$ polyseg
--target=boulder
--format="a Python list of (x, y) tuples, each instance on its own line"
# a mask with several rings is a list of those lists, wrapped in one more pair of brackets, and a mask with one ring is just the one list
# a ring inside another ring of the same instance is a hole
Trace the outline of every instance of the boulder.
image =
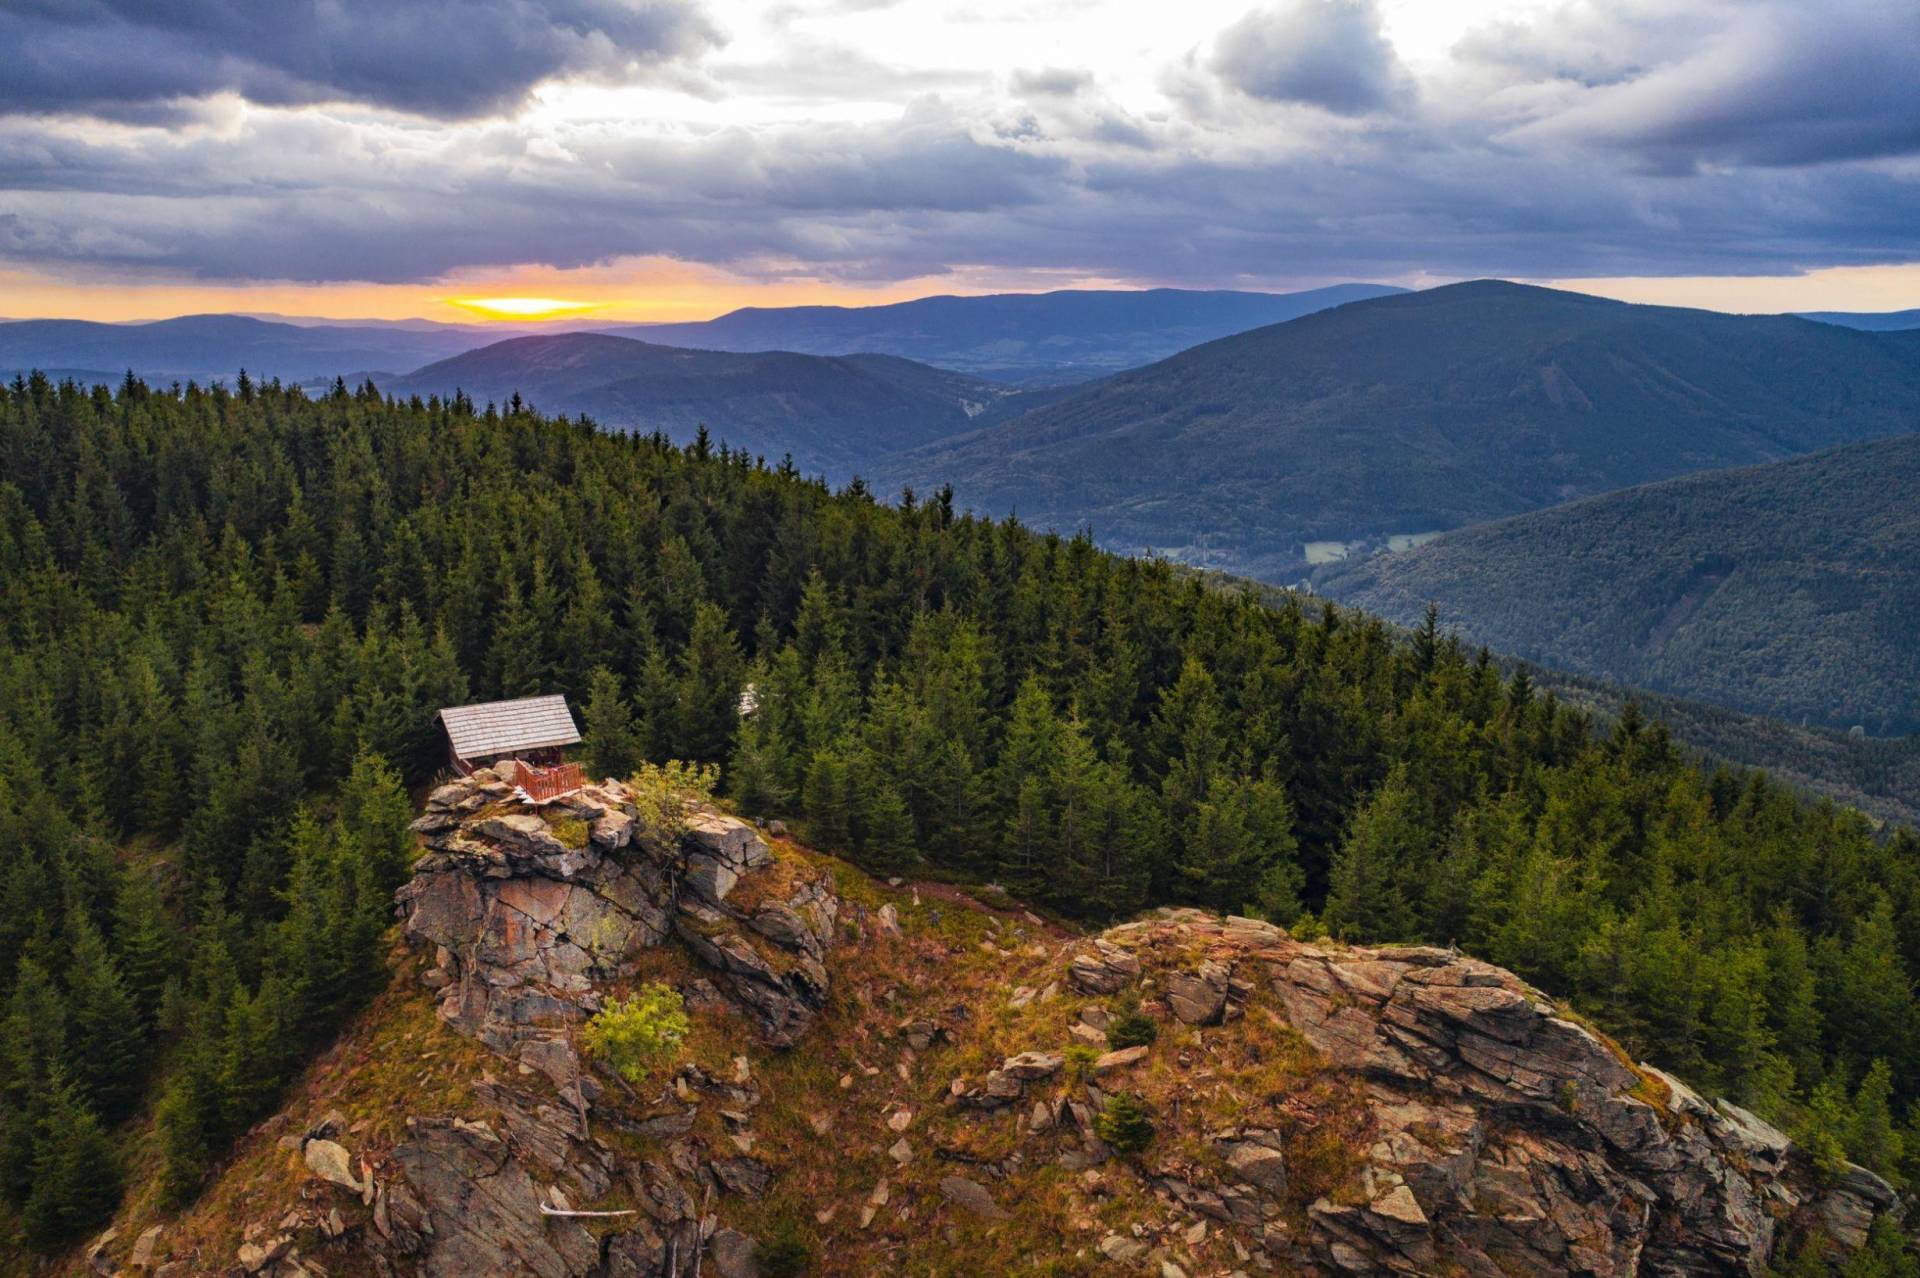
[(718, 1278), (760, 1278), (761, 1271), (755, 1259), (756, 1244), (752, 1238), (735, 1230), (724, 1228), (716, 1231), (708, 1241), (705, 1254), (711, 1261)]
[(1070, 961), (1068, 979), (1074, 987), (1086, 993), (1102, 995), (1115, 993), (1140, 975), (1140, 961), (1124, 948), (1103, 940), (1095, 940), (1092, 952), (1080, 952)]
[(135, 1271), (142, 1272), (152, 1268), (158, 1243), (163, 1231), (163, 1225), (153, 1225), (138, 1235), (128, 1257), (128, 1266)]
[(571, 850), (554, 835), (545, 820), (531, 813), (497, 815), (480, 823), (475, 828), (475, 833), (492, 840), (513, 852), (533, 857), (565, 857)]
[(1028, 1083), (1048, 1078), (1060, 1072), (1065, 1060), (1061, 1054), (1027, 1051), (1004, 1060), (999, 1071), (1023, 1083)]
[(1250, 1132), (1235, 1138), (1217, 1142), (1228, 1168), (1234, 1177), (1277, 1198), (1285, 1192), (1287, 1184), (1286, 1162), (1280, 1137), (1274, 1132)]
[(1206, 960), (1193, 973), (1177, 972), (1166, 977), (1166, 1000), (1170, 1009), (1182, 1021), (1191, 1025), (1211, 1025), (1219, 1023), (1224, 1017), (1228, 994), (1230, 970), (1223, 964)]
[(356, 1193), (364, 1192), (365, 1185), (353, 1174), (349, 1152), (336, 1142), (326, 1139), (309, 1139), (304, 1143), (303, 1156), (306, 1166), (316, 1176)]
[(703, 812), (691, 817), (681, 838), (681, 846), (685, 859), (684, 881), (686, 886), (712, 905), (722, 904), (742, 875), (771, 863), (771, 851), (750, 824), (720, 813)]
[(947, 1176), (940, 1181), (940, 1190), (947, 1199), (969, 1213), (988, 1219), (1005, 1219), (1007, 1215), (985, 1188), (976, 1182), (959, 1176)]

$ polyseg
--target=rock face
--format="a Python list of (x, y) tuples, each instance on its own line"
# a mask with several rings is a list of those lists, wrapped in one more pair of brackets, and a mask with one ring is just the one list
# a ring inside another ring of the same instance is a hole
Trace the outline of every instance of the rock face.
[(1161, 929), (1177, 929), (1182, 947), (1206, 942), (1212, 954), (1199, 968), (1164, 973), (1154, 982), (1169, 1013), (1194, 1026), (1232, 1016), (1231, 992), (1264, 983), (1275, 995), (1292, 1027), (1335, 1070), (1362, 1083), (1370, 1142), (1347, 1192), (1309, 1204), (1306, 1234), (1271, 1227), (1289, 1180), (1282, 1146), (1272, 1132), (1242, 1128), (1213, 1134), (1225, 1173), (1215, 1179), (1168, 1174), (1160, 1185), (1198, 1216), (1249, 1229), (1275, 1259), (1309, 1272), (1359, 1274), (1570, 1275), (1759, 1275), (1767, 1272), (1779, 1238), (1814, 1227), (1845, 1248), (1859, 1246), (1874, 1215), (1895, 1202), (1891, 1188), (1861, 1167), (1824, 1186), (1787, 1138), (1755, 1116), (1723, 1101), (1710, 1105), (1675, 1079), (1631, 1061), (1508, 971), (1433, 947), (1335, 948), (1300, 943), (1264, 924), (1168, 910), (1160, 923), (1119, 928), (1067, 958), (1069, 978), (1086, 990), (1114, 993), (1142, 969), (1136, 952)]
[(677, 935), (714, 973), (715, 983), (755, 1019), (770, 1042), (794, 1042), (826, 1000), (824, 957), (838, 903), (823, 883), (811, 879), (783, 883), (784, 896), (758, 891), (750, 907), (728, 904), (742, 878), (770, 868), (770, 850), (748, 824), (715, 812), (696, 812), (683, 835), (667, 845), (641, 828), (633, 797), (616, 781), (585, 787), (536, 812), (488, 792), (497, 784), (486, 771), (435, 791), (418, 823), (431, 849), (399, 896), (407, 939), (436, 947), (437, 963), (429, 976), (442, 992), (442, 1016), (502, 1055), (547, 1074), (562, 1091), (595, 1083), (582, 1077), (569, 1030), (599, 1007), (594, 983), (619, 976), (639, 951)]
[[(632, 795), (616, 781), (588, 786), (537, 811), (515, 802), (498, 778), (484, 770), (433, 792), (416, 826), (429, 848), (398, 897), (405, 937), (435, 956), (423, 980), (439, 994), (441, 1019), (505, 1058), (552, 1081), (559, 1104), (485, 1079), (477, 1093), (499, 1124), (453, 1116), (419, 1116), (385, 1160), (388, 1176), (356, 1181), (345, 1149), (328, 1139), (307, 1139), (304, 1154), (315, 1174), (371, 1201), (380, 1254), (426, 1276), (535, 1274), (545, 1278), (625, 1278), (694, 1272), (713, 1225), (697, 1204), (721, 1193), (755, 1198), (769, 1187), (772, 1169), (740, 1148), (709, 1149), (690, 1133), (702, 1099), (743, 1119), (760, 1100), (749, 1076), (723, 1083), (688, 1065), (673, 1081), (670, 1106), (632, 1127), (635, 1136), (662, 1144), (661, 1157), (623, 1163), (587, 1135), (589, 1114), (604, 1089), (576, 1054), (573, 1031), (601, 1006), (603, 984), (627, 977), (647, 948), (679, 942), (711, 972), (682, 991), (691, 1005), (724, 997), (773, 1046), (795, 1043), (827, 1000), (826, 956), (839, 904), (823, 878), (776, 862), (750, 825), (716, 812), (698, 811), (674, 840), (644, 827)], [(601, 1200), (618, 1183), (631, 1203), (609, 1234), (589, 1231), (566, 1203)], [(752, 1240), (727, 1230), (712, 1259), (721, 1272), (751, 1273)]]

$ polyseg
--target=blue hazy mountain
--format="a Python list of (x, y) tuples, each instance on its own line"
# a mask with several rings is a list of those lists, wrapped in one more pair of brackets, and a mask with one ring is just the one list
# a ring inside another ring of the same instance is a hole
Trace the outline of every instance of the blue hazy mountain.
[(37, 369), (117, 381), (129, 369), (146, 378), (161, 380), (232, 380), (243, 367), (254, 377), (298, 382), (379, 372), (399, 373), (471, 348), (483, 339), (467, 326), (416, 328), (391, 326), (298, 325), (235, 315), (209, 313), (134, 324), (114, 324), (75, 320), (25, 320), (0, 323), (0, 376)]
[(608, 327), (602, 331), (662, 344), (739, 352), (777, 350), (833, 355), (857, 353), (889, 354), (1008, 383), (1039, 385), (1078, 382), (1151, 363), (1198, 344), (1353, 301), (1405, 292), (1390, 286), (1354, 283), (1292, 293), (1176, 290), (1066, 290), (1047, 293), (932, 297), (868, 307), (810, 306), (742, 309), (702, 322)]

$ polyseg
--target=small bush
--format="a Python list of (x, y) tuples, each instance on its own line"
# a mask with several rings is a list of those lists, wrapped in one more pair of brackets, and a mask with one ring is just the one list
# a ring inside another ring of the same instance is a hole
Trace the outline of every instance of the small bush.
[(762, 1278), (801, 1278), (811, 1270), (814, 1260), (812, 1248), (797, 1224), (791, 1221), (783, 1221), (773, 1227), (765, 1238), (756, 1243), (754, 1261)]
[(645, 763), (626, 783), (633, 794), (637, 813), (643, 832), (663, 845), (672, 845), (686, 831), (689, 819), (697, 808), (710, 802), (719, 778), (718, 767), (672, 760), (663, 765)]
[(1148, 1109), (1140, 1098), (1131, 1094), (1121, 1093), (1110, 1097), (1094, 1121), (1095, 1133), (1117, 1152), (1123, 1155), (1133, 1155), (1144, 1151), (1152, 1142), (1155, 1132)]
[(659, 1060), (673, 1053), (691, 1029), (680, 993), (666, 986), (649, 982), (630, 999), (609, 1001), (588, 1023), (581, 1033), (581, 1044), (588, 1054), (605, 1062), (630, 1083), (639, 1083)]
[(1083, 1043), (1076, 1043), (1068, 1046), (1064, 1052), (1064, 1063), (1069, 1076), (1077, 1080), (1084, 1079), (1091, 1071), (1092, 1066), (1100, 1054), (1092, 1047)]
[(1156, 1021), (1135, 1009), (1116, 1017), (1109, 1027), (1108, 1038), (1113, 1048), (1120, 1049), (1136, 1046), (1147, 1046), (1157, 1040), (1159, 1030)]
[(584, 848), (587, 844), (590, 832), (586, 822), (576, 817), (560, 815), (553, 815), (546, 818), (546, 822), (553, 836), (566, 846), (575, 849)]

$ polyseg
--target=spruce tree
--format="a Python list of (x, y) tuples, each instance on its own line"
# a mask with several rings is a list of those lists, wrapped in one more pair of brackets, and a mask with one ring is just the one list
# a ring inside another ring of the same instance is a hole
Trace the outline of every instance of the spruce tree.
[(65, 1055), (65, 1071), (80, 1094), (106, 1122), (116, 1122), (130, 1114), (139, 1098), (145, 1063), (144, 1040), (139, 1009), (97, 929), (78, 911), (73, 911), (68, 927), (70, 961), (67, 971), (69, 1015)]
[(862, 859), (874, 872), (884, 875), (896, 875), (908, 872), (916, 861), (913, 821), (905, 800), (894, 786), (883, 780), (877, 780), (864, 798), (862, 814), (863, 839), (861, 847)]
[(0, 1129), (0, 1186), (15, 1205), (24, 1203), (31, 1188), (38, 1115), (52, 1079), (66, 1056), (66, 1006), (63, 996), (43, 966), (30, 957), (20, 962), (4, 1020), (0, 1022)]
[(32, 1158), (32, 1186), (20, 1215), (30, 1240), (40, 1248), (50, 1248), (93, 1232), (112, 1216), (121, 1192), (121, 1176), (115, 1148), (77, 1086), (56, 1071), (41, 1098)]
[(150, 1034), (156, 1025), (162, 997), (168, 981), (177, 971), (183, 938), (165, 906), (154, 875), (135, 868), (123, 876), (115, 904), (114, 939), (120, 971), (137, 1010), (140, 1023)]
[(698, 762), (718, 762), (725, 759), (739, 719), (739, 703), (745, 676), (745, 662), (723, 609), (702, 601), (694, 612), (688, 644), (679, 665), (676, 684), (676, 755)]
[(1403, 870), (1421, 840), (1426, 837), (1414, 818), (1414, 799), (1403, 768), (1397, 768), (1356, 813), (1333, 862), (1323, 919), (1329, 930), (1361, 940), (1411, 940), (1416, 917), (1403, 889)]
[(585, 762), (590, 774), (597, 778), (624, 779), (634, 774), (647, 757), (641, 729), (621, 689), (619, 677), (603, 665), (594, 670), (588, 682), (587, 700), (583, 709)]

